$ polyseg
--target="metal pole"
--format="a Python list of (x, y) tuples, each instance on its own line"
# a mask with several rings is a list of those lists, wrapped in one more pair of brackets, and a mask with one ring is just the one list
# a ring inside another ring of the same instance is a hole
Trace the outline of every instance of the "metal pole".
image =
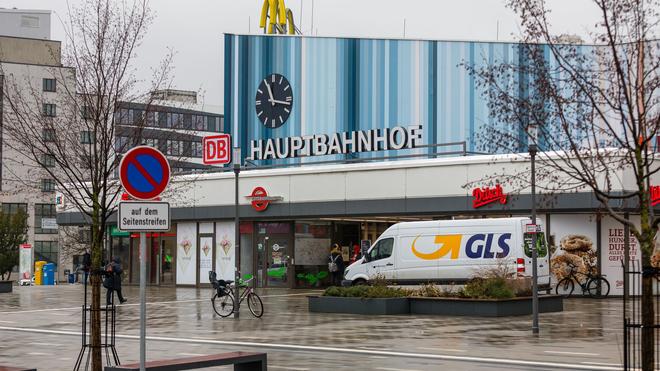
[(239, 183), (240, 163), (240, 159), (234, 161), (235, 185), (235, 234), (235, 304), (234, 318), (239, 318), (240, 302), (240, 287), (239, 283), (240, 277), (240, 237), (239, 204)]
[[(633, 276), (628, 275), (628, 272), (630, 272), (630, 229), (628, 224), (624, 224), (624, 273), (623, 277), (624, 293), (624, 302), (629, 299), (630, 283), (628, 278)], [(626, 212), (623, 217), (627, 220), (629, 219), (629, 214)], [(624, 313), (625, 311), (625, 305), (624, 307)]]
[(147, 248), (146, 243), (146, 233), (141, 231), (140, 236), (140, 370), (145, 371), (146, 353), (146, 259), (147, 255), (146, 252)]
[[(532, 330), (533, 334), (539, 334), (539, 321), (538, 298), (538, 289), (537, 250), (537, 231), (536, 229), (532, 235), (532, 287), (533, 321)], [(532, 224), (536, 227), (536, 215), (535, 172), (535, 162), (536, 148), (534, 147), (530, 148), (531, 162), (531, 192), (532, 214)]]

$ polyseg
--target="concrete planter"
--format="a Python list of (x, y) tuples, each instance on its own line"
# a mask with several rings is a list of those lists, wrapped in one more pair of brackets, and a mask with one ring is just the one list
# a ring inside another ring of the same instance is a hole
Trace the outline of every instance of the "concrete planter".
[(0, 281), (0, 293), (11, 293), (13, 289), (13, 281)]
[(377, 315), (409, 314), (409, 305), (408, 298), (360, 298), (342, 297), (320, 296), (308, 296), (309, 312), (332, 313), (345, 313), (354, 314)]
[[(441, 315), (487, 317), (498, 317), (524, 315), (532, 314), (532, 297), (526, 297), (507, 299), (480, 299), (458, 298), (429, 298), (419, 297), (397, 298), (361, 298), (318, 296), (308, 296), (309, 312), (361, 314), (372, 315), (406, 314)], [(539, 297), (539, 313), (563, 312), (563, 297), (556, 295), (545, 295)]]
[[(410, 313), (415, 314), (442, 315), (467, 316), (488, 317), (498, 317), (524, 315), (528, 315), (532, 314), (532, 297), (524, 297), (508, 299), (481, 299), (459, 298), (433, 298), (409, 297), (410, 307)], [(556, 295), (539, 296), (539, 312), (542, 313), (563, 311), (563, 297)]]

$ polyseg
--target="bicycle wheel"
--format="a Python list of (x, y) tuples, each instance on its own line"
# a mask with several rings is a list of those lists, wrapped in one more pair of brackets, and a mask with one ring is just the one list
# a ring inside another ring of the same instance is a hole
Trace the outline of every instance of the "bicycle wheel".
[(565, 298), (569, 298), (572, 294), (574, 290), (575, 286), (574, 282), (573, 281), (570, 277), (566, 277), (560, 281), (559, 282), (556, 286), (556, 287), (555, 291), (557, 295), (561, 295)]
[(218, 296), (216, 292), (212, 299), (212, 303), (215, 313), (222, 317), (226, 317), (230, 315), (234, 312), (234, 301), (232, 295), (228, 295)]
[[(601, 277), (595, 277), (590, 279), (586, 286), (587, 292), (591, 298), (604, 298), (608, 296), (610, 289), (609, 282), (605, 278)], [(599, 295), (598, 290), (600, 286), (600, 293)]]
[(259, 318), (264, 314), (262, 301), (258, 295), (254, 293), (250, 293), (247, 297), (248, 307), (251, 312), (255, 317)]

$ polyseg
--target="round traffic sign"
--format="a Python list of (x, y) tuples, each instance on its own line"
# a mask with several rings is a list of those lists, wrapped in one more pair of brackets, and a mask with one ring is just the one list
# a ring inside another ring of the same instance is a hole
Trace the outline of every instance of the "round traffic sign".
[(123, 157), (120, 163), (120, 182), (128, 194), (134, 198), (142, 200), (149, 200), (157, 197), (164, 191), (168, 184), (170, 179), (170, 169), (168, 160), (162, 153), (153, 147), (145, 146), (138, 146), (128, 151)]

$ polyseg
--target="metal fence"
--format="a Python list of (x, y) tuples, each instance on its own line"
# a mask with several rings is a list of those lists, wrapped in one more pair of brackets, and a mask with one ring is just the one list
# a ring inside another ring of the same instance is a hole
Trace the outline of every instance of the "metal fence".
[[(643, 269), (638, 261), (631, 261), (628, 270), (624, 270), (624, 280), (627, 284), (628, 295), (624, 295), (623, 306), (624, 332), (624, 370), (660, 370), (660, 295), (660, 269), (656, 268)], [(643, 278), (650, 279), (652, 294), (651, 303), (642, 303), (642, 297), (643, 290), (642, 283)], [(651, 320), (644, 324), (643, 315), (645, 310), (652, 314)], [(645, 339), (648, 345), (643, 347)]]

